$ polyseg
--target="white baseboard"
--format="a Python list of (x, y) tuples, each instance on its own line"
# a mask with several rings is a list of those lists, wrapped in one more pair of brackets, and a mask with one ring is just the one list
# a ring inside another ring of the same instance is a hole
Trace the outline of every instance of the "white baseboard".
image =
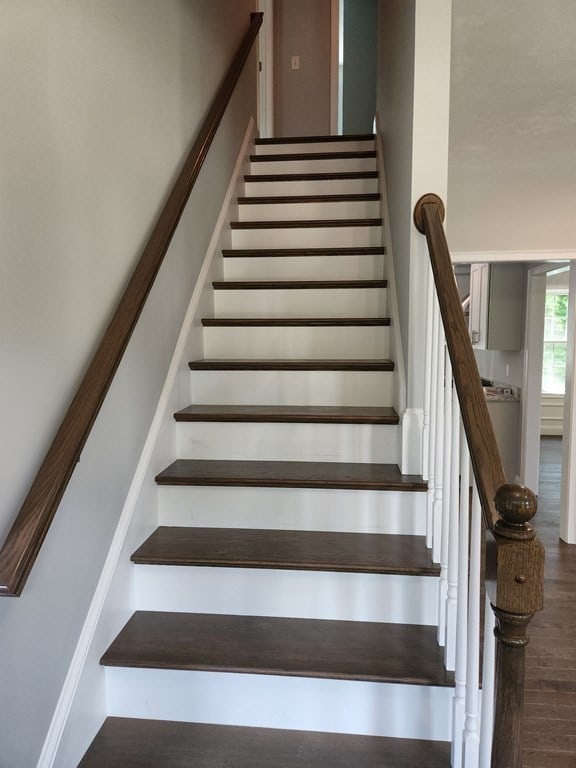
[(401, 450), (401, 472), (404, 474), (422, 474), (422, 434), (424, 419), (423, 409), (406, 409), (401, 417), (402, 429), (401, 441), (402, 445)]

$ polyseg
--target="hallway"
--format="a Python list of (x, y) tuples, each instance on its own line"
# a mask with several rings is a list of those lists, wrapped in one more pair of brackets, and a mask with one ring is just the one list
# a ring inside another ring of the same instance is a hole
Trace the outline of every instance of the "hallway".
[(539, 509), (535, 519), (537, 533), (546, 548), (545, 586), (545, 612), (536, 615), (529, 628), (530, 643), (527, 648), (526, 691), (525, 705), (524, 768), (576, 768), (576, 601), (575, 597), (576, 577), (576, 547), (559, 541), (560, 478), (562, 441), (554, 438), (542, 438), (541, 449)]

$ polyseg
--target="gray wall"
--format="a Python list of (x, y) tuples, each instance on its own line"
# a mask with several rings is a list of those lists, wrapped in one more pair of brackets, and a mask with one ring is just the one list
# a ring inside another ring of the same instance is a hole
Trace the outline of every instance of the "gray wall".
[[(126, 280), (177, 168), (247, 27), (254, 0), (98, 0), (23, 0), (3, 5), (0, 32), (0, 198), (0, 430), (0, 542), (4, 538)], [(250, 115), (255, 113), (256, 60), (253, 56), (192, 196), (186, 221), (167, 257), (105, 404), (21, 598), (0, 600), (0, 687), (3, 701), (0, 720), (0, 765), (4, 768), (32, 768), (37, 760), (150, 424), (190, 297)]]
[(377, 25), (378, 5), (377, 0), (344, 0), (344, 23), (343, 27), (344, 53), (343, 82), (343, 133), (372, 133), (376, 108), (376, 70), (378, 29)]
[(377, 108), (380, 118), (385, 161), (391, 232), (393, 242), (395, 270), (403, 348), (407, 350), (410, 312), (410, 264), (411, 228), (413, 116), (414, 80), (415, 0), (380, 0), (378, 22), (378, 63)]
[[(274, 126), (276, 136), (317, 135), (326, 135), (330, 133), (330, 56), (331, 34), (331, 0), (276, 0), (274, 8)], [(300, 56), (300, 70), (291, 69), (292, 56)]]

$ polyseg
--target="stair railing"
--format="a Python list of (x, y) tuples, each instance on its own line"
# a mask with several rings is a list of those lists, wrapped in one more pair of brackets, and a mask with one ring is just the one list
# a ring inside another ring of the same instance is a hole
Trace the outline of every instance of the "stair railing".
[(262, 24), (263, 13), (252, 13), (250, 25), (224, 78), (221, 83), (205, 119), (176, 179), (147, 242), (102, 338), (0, 552), (0, 595), (13, 596), (20, 595), (108, 391), (161, 265), (231, 97)]
[[(445, 649), (445, 667), (456, 672), (453, 704), (452, 768), (522, 768), (522, 716), (527, 628), (534, 613), (542, 609), (544, 550), (530, 522), (538, 509), (533, 492), (524, 486), (507, 484), (458, 293), (443, 225), (444, 205), (438, 196), (428, 193), (417, 202), (413, 219), (418, 230), (426, 236), (431, 264), (428, 295), (425, 404), (423, 442), (423, 474), (428, 483), (427, 514), (427, 542), (441, 568), (438, 612), (439, 620), (438, 641)], [(483, 625), (481, 620), (483, 592), (486, 600)]]

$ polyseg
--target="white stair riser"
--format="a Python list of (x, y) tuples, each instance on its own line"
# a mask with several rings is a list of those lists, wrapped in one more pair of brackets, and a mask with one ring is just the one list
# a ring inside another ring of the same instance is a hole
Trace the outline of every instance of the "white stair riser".
[(408, 685), (244, 674), (142, 669), (108, 668), (105, 673), (109, 716), (130, 717), (321, 731), (449, 741), (453, 689)]
[[(358, 178), (356, 179), (332, 179), (276, 181), (272, 180), (258, 181), (249, 181), (245, 183), (245, 196), (288, 195), (340, 194), (361, 194), (378, 192), (378, 178)], [(262, 176), (271, 175), (268, 171), (262, 169), (254, 175)]]
[(177, 454), (180, 459), (207, 459), (293, 461), (309, 461), (398, 463), (400, 459), (399, 450), (399, 427), (395, 425), (337, 424), (237, 423), (197, 422), (193, 423), (177, 423)]
[(256, 144), (254, 153), (258, 155), (283, 154), (287, 154), (292, 153), (296, 154), (309, 153), (348, 152), (371, 151), (375, 151), (375, 143), (373, 139), (360, 140), (358, 139), (351, 139), (344, 141), (328, 141), (306, 142), (296, 142), (272, 144)]
[(376, 218), (380, 216), (380, 201), (342, 201), (338, 202), (279, 203), (249, 204), (240, 204), (238, 208), (239, 221), (266, 221), (289, 220), (302, 220), (352, 218)]
[(289, 327), (251, 327), (235, 326), (231, 327), (204, 327), (204, 354), (209, 359), (373, 359), (387, 358), (389, 353), (389, 328), (381, 326)]
[(421, 535), (426, 534), (426, 493), (416, 492), (289, 488), (252, 488), (196, 486), (184, 487), (163, 486), (159, 490), (159, 525), (287, 530), (294, 530)]
[(221, 318), (245, 317), (250, 318), (326, 318), (335, 316), (344, 317), (386, 317), (386, 289), (358, 288), (328, 289), (316, 288), (314, 289), (299, 289), (215, 290), (214, 295), (215, 316)]
[(231, 234), (232, 248), (246, 249), (261, 248), (295, 248), (370, 247), (381, 246), (382, 240), (382, 229), (380, 225), (372, 226), (303, 227), (285, 228), (232, 229)]
[(376, 170), (376, 161), (374, 157), (363, 158), (354, 157), (350, 158), (324, 159), (280, 160), (250, 162), (250, 174), (256, 174), (317, 173), (354, 172), (372, 171)]
[(438, 578), (419, 576), (316, 572), (289, 570), (180, 566), (136, 565), (135, 569), (136, 609), (141, 610), (280, 617), (433, 625), (437, 622)]
[(384, 279), (385, 255), (355, 254), (353, 255), (304, 256), (292, 256), (280, 257), (272, 256), (236, 257), (223, 259), (224, 267), (224, 276), (226, 280), (252, 279), (322, 279), (327, 280), (350, 279)]
[(347, 371), (191, 371), (191, 401), (197, 404), (264, 405), (392, 405), (393, 389), (393, 372)]

